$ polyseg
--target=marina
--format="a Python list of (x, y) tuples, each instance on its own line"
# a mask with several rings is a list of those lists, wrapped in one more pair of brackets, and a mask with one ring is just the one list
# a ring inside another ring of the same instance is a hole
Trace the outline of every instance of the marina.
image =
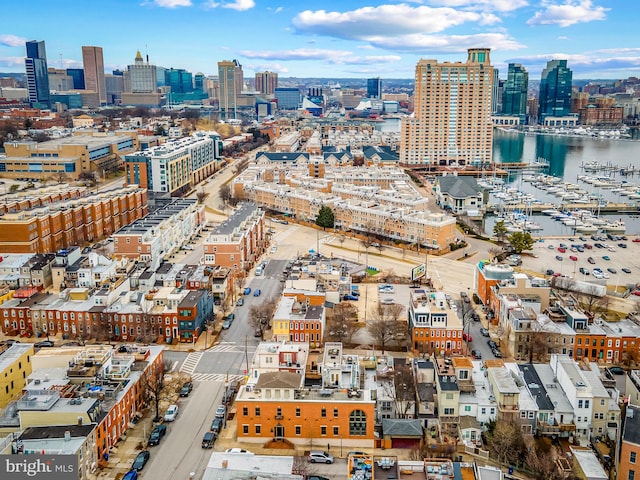
[(486, 213), (483, 223), (484, 231), (491, 236), (496, 221), (504, 221), (510, 233), (514, 231), (528, 231), (537, 236), (603, 233), (640, 234), (640, 174), (640, 170), (629, 161), (640, 156), (640, 142), (615, 139), (565, 137), (553, 135), (526, 135), (519, 133), (496, 131), (494, 139), (494, 161), (501, 162), (500, 169), (506, 163), (525, 163), (527, 158), (545, 159), (550, 168), (537, 171), (514, 171), (506, 177), (488, 176), (478, 179), (478, 183), (488, 194)]

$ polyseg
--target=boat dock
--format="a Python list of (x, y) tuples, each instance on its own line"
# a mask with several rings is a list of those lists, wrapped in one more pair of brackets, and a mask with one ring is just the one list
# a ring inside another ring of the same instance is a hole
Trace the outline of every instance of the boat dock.
[(502, 204), (496, 205), (492, 204), (485, 207), (486, 214), (495, 214), (507, 210), (517, 210), (537, 213), (541, 213), (544, 210), (558, 208), (562, 207), (562, 210), (569, 211), (581, 209), (597, 210), (601, 213), (640, 213), (640, 207), (626, 203), (613, 203), (599, 204), (595, 202), (590, 204), (582, 203), (567, 203), (557, 204), (553, 203), (535, 204), (512, 204), (506, 205)]

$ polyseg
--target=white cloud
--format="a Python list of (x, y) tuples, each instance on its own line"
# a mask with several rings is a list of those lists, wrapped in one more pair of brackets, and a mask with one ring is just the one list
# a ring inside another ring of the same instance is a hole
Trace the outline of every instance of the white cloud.
[(25, 62), (24, 57), (0, 57), (0, 68), (5, 67), (11, 68), (19, 66), (24, 67)]
[(9, 34), (0, 34), (0, 46), (12, 47), (25, 46), (26, 40), (28, 39)]
[(545, 68), (547, 61), (555, 59), (567, 59), (567, 65), (574, 73), (574, 78), (580, 77), (585, 78), (597, 76), (608, 78), (623, 77), (640, 68), (640, 48), (624, 48), (620, 49), (605, 49), (592, 51), (585, 53), (569, 54), (560, 52), (545, 54), (525, 56), (506, 59), (505, 63), (515, 62), (524, 64), (531, 75), (537, 74)]
[(255, 7), (255, 0), (235, 0), (231, 2), (222, 3), (211, 0), (205, 6), (209, 8), (215, 8), (219, 7), (231, 9), (238, 11), (243, 11), (248, 10)]
[(434, 33), (469, 22), (473, 22), (485, 25), (499, 23), (500, 19), (494, 14), (455, 10), (450, 8), (433, 8), (425, 6), (415, 7), (405, 4), (383, 5), (375, 7), (365, 7), (350, 11), (342, 12), (330, 12), (323, 10), (312, 11), (308, 10), (301, 12), (292, 21), (297, 30), (301, 32), (335, 37), (345, 39), (362, 39), (374, 32), (379, 35), (384, 36), (402, 35), (408, 33)]
[(414, 34), (394, 37), (374, 36), (365, 39), (376, 47), (381, 48), (398, 51), (411, 52), (423, 52), (427, 50), (432, 54), (443, 53), (461, 52), (469, 48), (481, 46), (497, 50), (517, 50), (526, 47), (507, 35), (502, 33), (479, 33), (481, 34), (463, 35), (434, 35)]
[(156, 6), (166, 8), (170, 8), (187, 7), (192, 6), (191, 0), (154, 0), (153, 2)]
[(567, 40), (570, 38), (566, 36), (558, 36), (557, 39), (560, 40)]
[(604, 20), (606, 16), (606, 12), (611, 9), (598, 6), (593, 6), (591, 0), (567, 0), (563, 3), (557, 4), (548, 0), (542, 0), (542, 6), (546, 9), (536, 12), (534, 16), (526, 22), (530, 25), (557, 25), (561, 27), (566, 27), (580, 23), (585, 23), (598, 20)]
[(349, 51), (339, 50), (317, 49), (302, 49), (283, 50), (277, 51), (240, 51), (241, 55), (248, 58), (254, 58), (272, 61), (300, 61), (304, 60), (323, 61), (330, 64), (343, 65), (368, 65), (401, 61), (401, 56), (395, 55), (367, 56), (358, 56)]
[(275, 72), (281, 74), (285, 74), (289, 73), (289, 69), (286, 67), (278, 63), (261, 63), (257, 64), (243, 64), (243, 69), (256, 72), (269, 71)]
[(427, 0), (424, 3), (435, 6), (442, 6), (455, 8), (462, 7), (474, 10), (490, 10), (504, 12), (512, 11), (529, 5), (526, 0)]

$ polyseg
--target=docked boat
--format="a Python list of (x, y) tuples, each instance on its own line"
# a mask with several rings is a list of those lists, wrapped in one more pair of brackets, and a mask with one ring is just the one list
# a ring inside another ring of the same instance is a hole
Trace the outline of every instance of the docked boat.
[(626, 227), (625, 223), (621, 220), (616, 221), (612, 222), (608, 222), (604, 225), (600, 228), (606, 232), (622, 233), (626, 232)]

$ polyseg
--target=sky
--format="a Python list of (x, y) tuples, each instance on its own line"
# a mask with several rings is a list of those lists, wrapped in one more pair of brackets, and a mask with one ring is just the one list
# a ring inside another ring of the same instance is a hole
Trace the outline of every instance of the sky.
[(24, 72), (25, 40), (45, 40), (49, 67), (82, 67), (81, 45), (103, 46), (106, 72), (132, 64), (137, 50), (148, 56), (152, 64), (217, 75), (217, 61), (237, 59), (243, 66), (245, 77), (252, 77), (254, 72), (269, 70), (285, 77), (364, 78), (413, 78), (417, 61), (422, 58), (444, 61), (465, 61), (467, 48), (491, 48), (491, 60), (505, 78), (509, 62), (522, 63), (530, 74), (530, 79), (537, 79), (549, 59), (567, 59), (575, 78), (617, 79), (640, 75), (640, 30), (637, 26), (637, 0), (341, 0), (31, 0), (4, 2), (0, 38), (0, 72)]

